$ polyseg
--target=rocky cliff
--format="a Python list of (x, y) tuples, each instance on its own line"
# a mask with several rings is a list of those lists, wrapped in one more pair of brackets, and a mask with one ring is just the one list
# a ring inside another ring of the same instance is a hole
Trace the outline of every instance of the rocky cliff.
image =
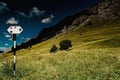
[(81, 26), (85, 25), (98, 24), (96, 25), (100, 24), (104, 25), (102, 24), (109, 24), (116, 21), (120, 21), (120, 0), (103, 0), (95, 6), (87, 9), (83, 12), (85, 13), (81, 15), (73, 21), (72, 26), (76, 26), (81, 25)]

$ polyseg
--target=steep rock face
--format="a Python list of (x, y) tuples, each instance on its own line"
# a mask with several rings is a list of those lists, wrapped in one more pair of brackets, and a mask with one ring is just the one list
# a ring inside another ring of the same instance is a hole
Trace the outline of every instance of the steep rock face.
[(119, 8), (120, 10), (120, 0), (102, 0), (104, 1), (100, 1), (102, 2), (98, 4), (98, 10), (99, 14), (105, 14), (103, 13), (114, 14), (112, 15), (117, 16), (119, 11), (120, 11)]
[(114, 20), (119, 16), (120, 16), (119, 12), (120, 14), (120, 0), (103, 0), (102, 2), (98, 4), (98, 10), (97, 8), (98, 12), (98, 15), (99, 17), (104, 19), (105, 20), (109, 21)]
[(87, 15), (83, 15), (79, 16), (76, 20), (74, 20), (72, 25), (77, 26), (85, 21), (88, 17)]
[(81, 25), (81, 26), (85, 25), (94, 24), (100, 25), (101, 24), (105, 24), (115, 21), (116, 19), (119, 20), (120, 18), (120, 0), (103, 0), (99, 3), (97, 3), (99, 4), (95, 6), (86, 10), (87, 11), (83, 14), (85, 15), (81, 15), (73, 21), (72, 25), (76, 26), (77, 25)]

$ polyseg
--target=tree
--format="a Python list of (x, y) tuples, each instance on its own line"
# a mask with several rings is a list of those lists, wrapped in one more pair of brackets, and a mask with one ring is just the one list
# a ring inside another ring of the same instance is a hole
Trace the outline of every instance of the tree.
[(55, 52), (57, 51), (58, 47), (55, 45), (54, 44), (50, 50), (50, 53)]
[(60, 49), (61, 50), (66, 50), (70, 48), (71, 47), (72, 47), (71, 41), (69, 40), (63, 40), (59, 43)]

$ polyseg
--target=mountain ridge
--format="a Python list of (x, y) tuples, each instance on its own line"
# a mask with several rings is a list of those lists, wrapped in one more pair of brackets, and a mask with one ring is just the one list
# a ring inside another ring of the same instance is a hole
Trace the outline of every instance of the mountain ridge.
[[(86, 16), (88, 15), (81, 16), (79, 17), (75, 20), (74, 21), (72, 25), (75, 26), (76, 26), (84, 22), (84, 24), (85, 25), (89, 25), (89, 22), (93, 22), (95, 25), (95, 22), (100, 25), (102, 22), (102, 25), (107, 23), (111, 23), (109, 22), (113, 21), (118, 18), (120, 19), (119, 16), (120, 18), (120, 9), (119, 11), (120, 6), (118, 5), (120, 5), (120, 1), (118, 0), (103, 0), (95, 6), (87, 9), (86, 10), (88, 14), (92, 14), (90, 15)], [(83, 21), (87, 21), (85, 22)]]
[(39, 34), (39, 35), (24, 43), (21, 43), (23, 44), (17, 46), (17, 50), (25, 48), (25, 49), (32, 46), (33, 45), (39, 43), (55, 36), (56, 35), (61, 33), (67, 29), (68, 30), (73, 30), (77, 28), (76, 26), (89, 26), (89, 28), (92, 24), (92, 26), (97, 25), (97, 26), (104, 25), (113, 24), (113, 22), (115, 22), (119, 23), (120, 21), (120, 9), (119, 11), (120, 6), (118, 5), (120, 5), (120, 1), (118, 0), (101, 0), (98, 4), (93, 7), (88, 8), (80, 12), (73, 15), (67, 17), (62, 20), (57, 24), (48, 28), (43, 29)]

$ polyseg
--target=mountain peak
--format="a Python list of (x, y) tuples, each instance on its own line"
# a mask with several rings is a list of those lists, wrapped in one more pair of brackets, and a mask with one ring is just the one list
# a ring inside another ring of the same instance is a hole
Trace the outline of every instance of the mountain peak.
[[(90, 23), (100, 25), (100, 24), (104, 25), (102, 24), (107, 24), (119, 19), (120, 19), (120, 0), (101, 0), (96, 6), (89, 8), (85, 10), (86, 12), (82, 15), (81, 15), (76, 19), (73, 21), (73, 26), (80, 25), (82, 26), (87, 25)], [(85, 15), (88, 14), (90, 15)]]
[(120, 7), (120, 0), (103, 0), (97, 5), (98, 9), (98, 13), (100, 14), (111, 13), (115, 15), (117, 15), (118, 12)]

